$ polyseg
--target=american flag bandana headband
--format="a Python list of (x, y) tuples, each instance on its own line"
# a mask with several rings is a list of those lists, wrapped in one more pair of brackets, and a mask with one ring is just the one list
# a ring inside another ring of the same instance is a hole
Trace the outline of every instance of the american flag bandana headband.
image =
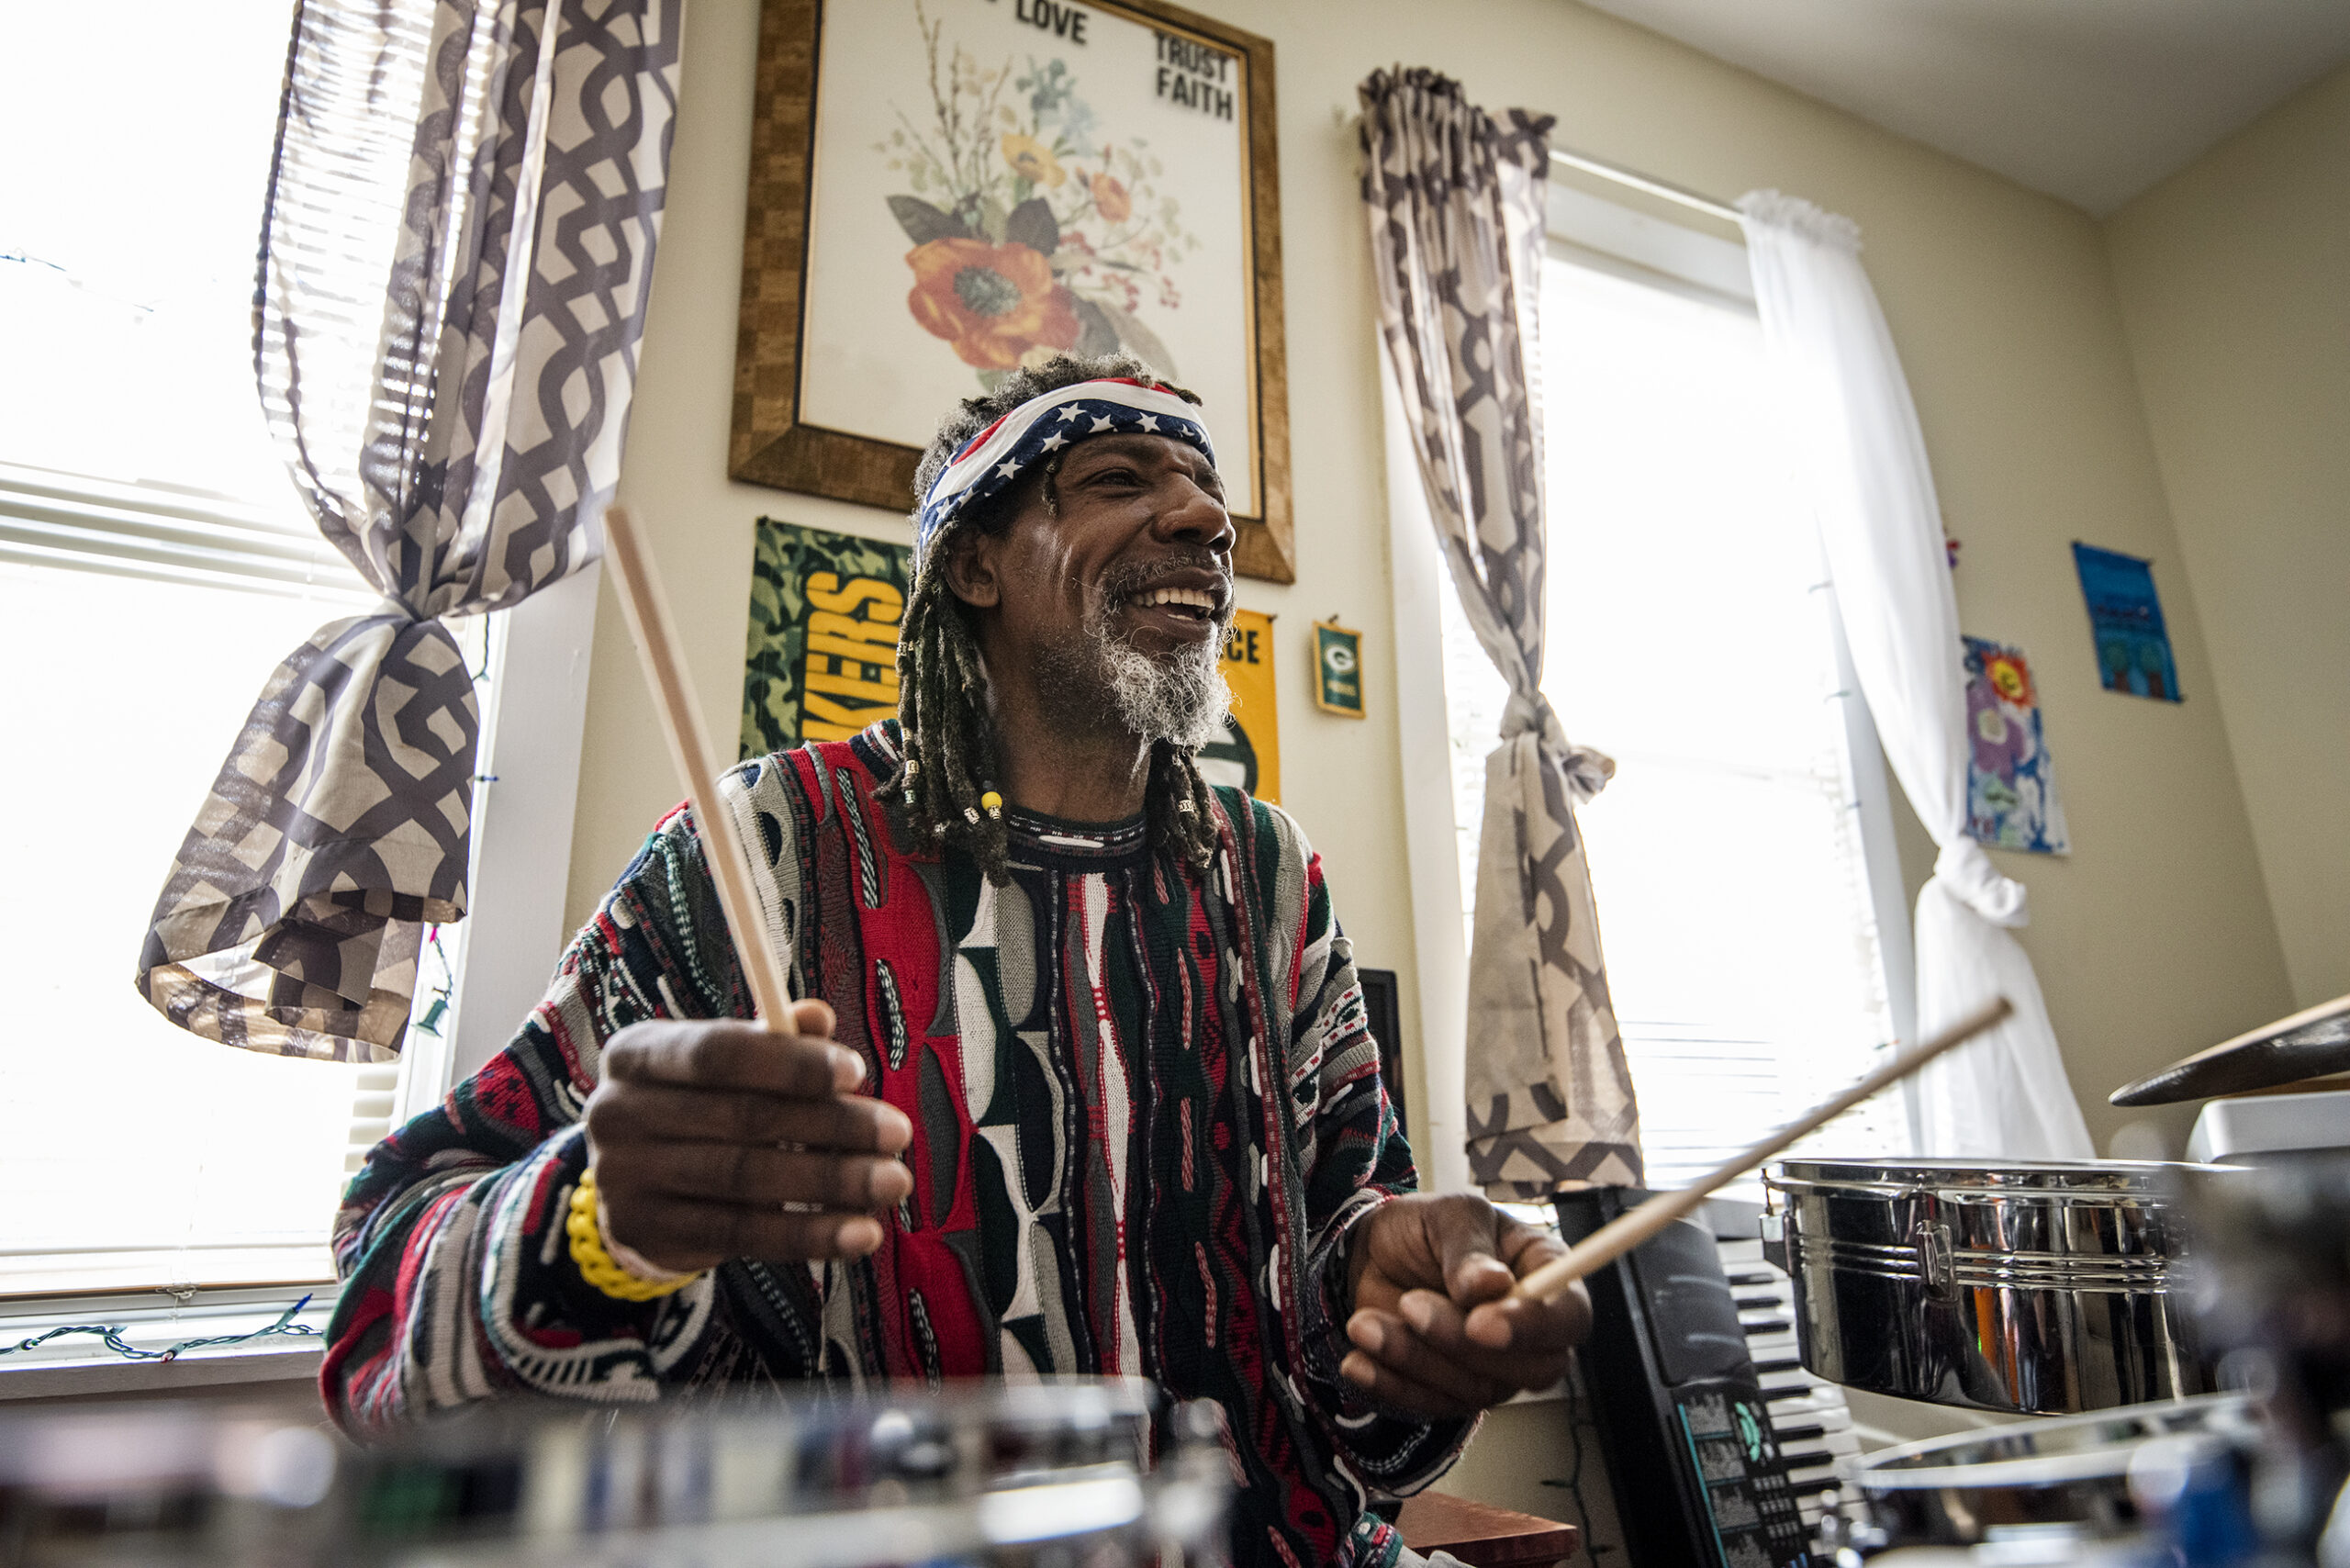
[(1002, 492), (1039, 462), (1089, 436), (1113, 433), (1142, 433), (1167, 436), (1194, 447), (1214, 464), (1214, 454), (1198, 407), (1143, 381), (1121, 377), (1082, 381), (1028, 400), (972, 437), (940, 471), (924, 496), (914, 525), (913, 566), (918, 575), (929, 546), (942, 530), (973, 503)]

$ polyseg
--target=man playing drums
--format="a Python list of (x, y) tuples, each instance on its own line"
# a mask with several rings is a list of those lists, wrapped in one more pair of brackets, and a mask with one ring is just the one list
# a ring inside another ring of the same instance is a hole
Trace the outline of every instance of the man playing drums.
[(1203, 782), (1193, 757), (1225, 711), (1218, 654), (1232, 610), (1232, 530), (1197, 402), (1129, 361), (1054, 359), (949, 417), (920, 465), (913, 586), (901, 625), (900, 720), (741, 766), (720, 790), (752, 854), (767, 930), (799, 999), (788, 1035), (756, 1025), (688, 812), (666, 819), (569, 950), (549, 994), (503, 1054), (372, 1153), (336, 1227), (344, 1289), (323, 1379), (338, 1418), (361, 1430), (513, 1389), (617, 1402), (715, 1385), (1057, 1374), (1136, 1375), (1224, 1407), (1238, 1475), (1232, 1541), (1239, 1562), (1387, 1564), (1401, 1544), (1365, 1503), (1420, 1487), (1448, 1466), (1485, 1406), (1559, 1377), (1588, 1316), (1580, 1289), (1553, 1305), (1504, 1297), (1560, 1245), (1471, 1195), (1419, 1196), (1317, 857), (1281, 811)]

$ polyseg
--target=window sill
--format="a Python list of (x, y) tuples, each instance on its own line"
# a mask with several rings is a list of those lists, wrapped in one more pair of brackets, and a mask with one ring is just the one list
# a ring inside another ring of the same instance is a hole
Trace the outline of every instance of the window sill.
[(323, 1330), (335, 1305), (336, 1286), (313, 1289), (303, 1287), (201, 1292), (185, 1305), (155, 1306), (151, 1298), (89, 1296), (16, 1304), (0, 1320), (0, 1345), (14, 1345), (64, 1325), (106, 1325), (140, 1350), (160, 1350), (187, 1339), (250, 1334), (268, 1327), (306, 1294), (312, 1298), (293, 1321), (317, 1332), (299, 1335), (279, 1335), (189, 1350), (168, 1361), (128, 1359), (108, 1350), (95, 1335), (73, 1335), (0, 1357), (0, 1401), (179, 1392), (241, 1383), (267, 1384), (276, 1394), (289, 1382), (318, 1377), (324, 1351)]
[(107, 1354), (96, 1359), (37, 1362), (20, 1366), (0, 1365), (0, 1402), (124, 1394), (171, 1394), (196, 1388), (318, 1379), (324, 1348), (308, 1338), (281, 1348), (223, 1347), (216, 1350), (189, 1352), (168, 1362), (129, 1361)]

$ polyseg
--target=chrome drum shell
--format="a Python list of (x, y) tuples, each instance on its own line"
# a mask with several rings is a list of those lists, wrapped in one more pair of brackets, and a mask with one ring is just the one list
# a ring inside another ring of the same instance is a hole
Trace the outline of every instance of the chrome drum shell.
[(1902, 1161), (1785, 1160), (1766, 1171), (1766, 1237), (1775, 1223), (1791, 1280), (1801, 1358), (1812, 1372), (1836, 1383), (1889, 1395), (1987, 1411), (2043, 1415), (2095, 1411), (2204, 1394), (2212, 1386), (2185, 1298), (2176, 1292), (2188, 1242), (2162, 1164), (2124, 1161), (1984, 1165), (1915, 1159)]

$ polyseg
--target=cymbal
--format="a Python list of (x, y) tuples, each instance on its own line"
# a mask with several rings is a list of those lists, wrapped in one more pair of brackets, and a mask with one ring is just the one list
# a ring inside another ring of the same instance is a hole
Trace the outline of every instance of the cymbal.
[(2350, 994), (2254, 1030), (2189, 1056), (2155, 1073), (2113, 1092), (2109, 1102), (2117, 1106), (2155, 1105), (2274, 1088), (2312, 1078), (2350, 1071)]

